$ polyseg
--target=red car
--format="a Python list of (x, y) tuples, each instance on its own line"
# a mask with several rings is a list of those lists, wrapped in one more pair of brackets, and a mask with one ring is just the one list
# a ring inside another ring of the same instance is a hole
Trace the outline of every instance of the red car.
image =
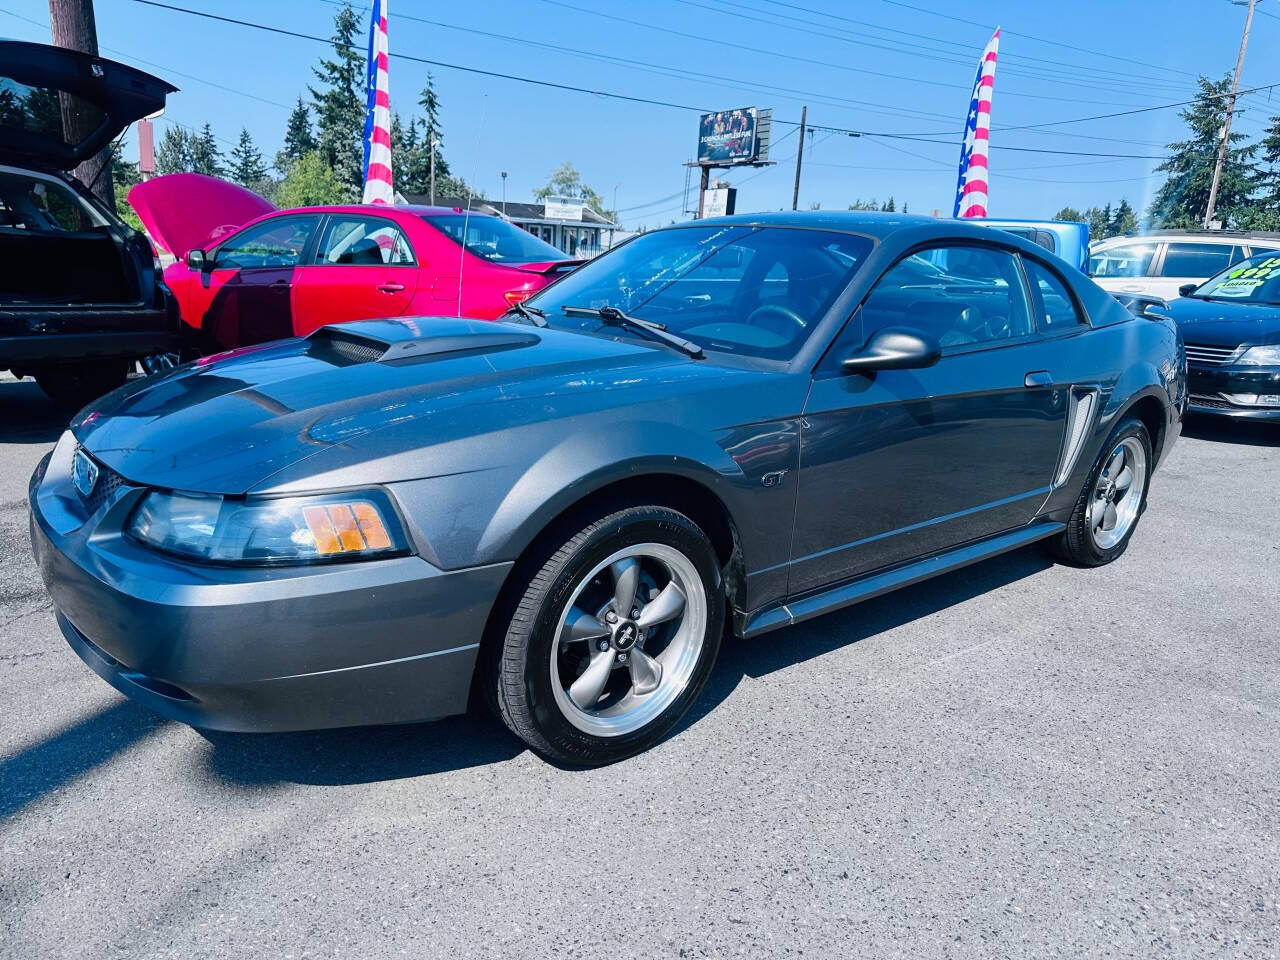
[(265, 199), (232, 183), (195, 174), (174, 174), (138, 184), (128, 198), (155, 241), (179, 259), (163, 273), (199, 350), (206, 353), (308, 333), (325, 324), (408, 315), (494, 319), (581, 262), (501, 218), (446, 207), (345, 205), (279, 210)]

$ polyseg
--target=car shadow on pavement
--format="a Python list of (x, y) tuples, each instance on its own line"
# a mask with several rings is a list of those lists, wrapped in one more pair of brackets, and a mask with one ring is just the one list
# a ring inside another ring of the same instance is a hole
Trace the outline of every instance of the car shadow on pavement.
[(726, 636), (716, 666), (703, 693), (676, 729), (677, 733), (701, 719), (731, 695), (744, 677), (757, 678), (896, 628), (1053, 567), (1054, 562), (1043, 550), (1033, 546), (1003, 555), (797, 625), (747, 640)]
[(1188, 414), (1183, 423), (1183, 436), (1204, 441), (1266, 447), (1280, 447), (1280, 421), (1259, 421), (1237, 420), (1209, 415)]
[(0, 758), (0, 824), (80, 777), (89, 773), (150, 736), (168, 722), (153, 712), (131, 701), (121, 699), (93, 712), (56, 733), (10, 756)]
[(427, 723), (276, 734), (238, 734), (199, 730), (213, 750), (208, 764), (214, 776), (244, 786), (265, 786), (283, 783), (330, 786), (388, 781), (440, 773), (509, 760), (525, 751), (525, 745), (479, 708), (468, 715)]
[(0, 378), (0, 443), (54, 443), (66, 428), (69, 421), (69, 413), (59, 408), (44, 394), (33, 380), (18, 381)]

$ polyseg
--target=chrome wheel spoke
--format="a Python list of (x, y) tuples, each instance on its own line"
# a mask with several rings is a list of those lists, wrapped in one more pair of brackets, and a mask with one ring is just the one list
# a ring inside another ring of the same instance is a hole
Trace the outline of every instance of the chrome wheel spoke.
[(643, 607), (636, 622), (641, 630), (647, 630), (657, 625), (670, 620), (677, 616), (683, 611), (686, 598), (679, 585), (673, 580), (663, 589), (659, 595)]
[(1101, 529), (1105, 531), (1112, 531), (1116, 526), (1118, 516), (1114, 504), (1107, 502), (1103, 514), (1103, 519), (1101, 525)]
[(1125, 464), (1125, 452), (1123, 446), (1115, 451), (1104, 472), (1108, 478), (1114, 478), (1120, 474)]
[(634, 558), (627, 557), (614, 563), (610, 567), (615, 586), (613, 604), (614, 610), (620, 618), (629, 618), (636, 601), (636, 596), (640, 583), (640, 565)]
[(594, 652), (587, 668), (579, 678), (569, 687), (568, 694), (575, 705), (584, 710), (592, 708), (600, 698), (608, 682), (614, 663), (614, 653), (611, 648), (607, 650)]
[(1097, 530), (1101, 528), (1105, 519), (1105, 511), (1108, 504), (1104, 498), (1099, 497), (1091, 502), (1089, 513), (1090, 524), (1093, 529)]
[(1126, 465), (1114, 480), (1115, 487), (1117, 491), (1122, 493), (1127, 490), (1132, 483), (1134, 476), (1132, 469)]
[(577, 607), (572, 607), (569, 612), (564, 626), (561, 633), (560, 642), (564, 645), (575, 642), (588, 641), (607, 638), (610, 633), (609, 628), (596, 617)]
[(638, 695), (648, 694), (657, 689), (661, 681), (662, 673), (662, 666), (660, 662), (646, 654), (637, 647), (631, 651), (628, 663), (631, 676), (633, 692)]

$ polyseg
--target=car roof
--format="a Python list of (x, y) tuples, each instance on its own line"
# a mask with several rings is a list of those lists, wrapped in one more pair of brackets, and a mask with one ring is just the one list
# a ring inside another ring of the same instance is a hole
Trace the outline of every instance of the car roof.
[[(460, 208), (439, 206), (398, 204), (394, 205), (376, 204), (328, 204), (322, 205), (284, 208), (270, 213), (271, 216), (301, 212), (324, 213), (383, 214), (405, 214), (417, 216), (432, 215), (445, 215), (465, 212)], [(471, 216), (493, 218), (490, 214), (472, 210)]]
[(865, 211), (775, 211), (701, 219), (674, 225), (674, 228), (693, 226), (733, 226), (792, 227), (833, 230), (864, 234), (880, 239), (906, 228), (943, 227), (950, 231), (955, 228), (963, 233), (979, 230), (979, 225), (968, 224), (964, 221), (908, 214)]
[(1246, 233), (1214, 232), (1192, 232), (1170, 231), (1112, 237), (1095, 241), (1094, 250), (1102, 250), (1134, 244), (1164, 242), (1179, 242), (1202, 243), (1222, 245), (1238, 245), (1244, 243), (1268, 247), (1280, 247), (1280, 235), (1262, 235)]

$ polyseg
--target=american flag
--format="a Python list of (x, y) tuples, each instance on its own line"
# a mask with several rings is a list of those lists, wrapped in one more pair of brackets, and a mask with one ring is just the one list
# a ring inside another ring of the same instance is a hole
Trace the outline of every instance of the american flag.
[(364, 178), (363, 203), (394, 203), (390, 136), (387, 18), (387, 0), (373, 0), (368, 49), (367, 88), (367, 101), (364, 134)]
[(984, 50), (977, 72), (967, 118), (960, 156), (958, 181), (953, 216), (957, 218), (986, 217), (988, 213), (989, 173), (988, 165), (990, 116), (1000, 32), (998, 27)]

